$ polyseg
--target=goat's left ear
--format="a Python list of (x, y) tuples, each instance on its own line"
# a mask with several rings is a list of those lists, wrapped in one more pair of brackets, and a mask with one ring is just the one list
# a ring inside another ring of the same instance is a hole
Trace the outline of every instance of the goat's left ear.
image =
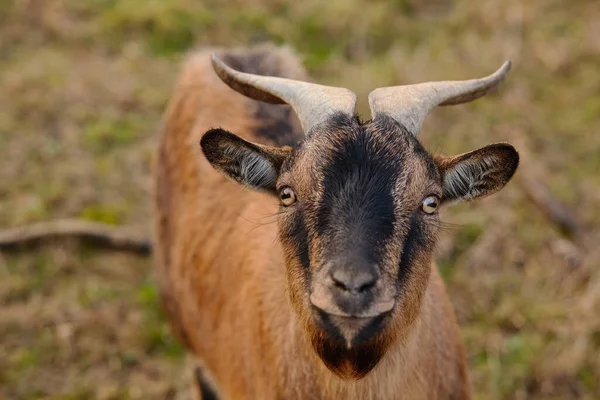
[(213, 129), (206, 132), (202, 138), (200, 144), (205, 157), (216, 170), (228, 177), (252, 189), (274, 193), (277, 179), (283, 162), (290, 153), (292, 148), (286, 147), (281, 148), (261, 145), (247, 141), (227, 131), (220, 129)]
[(503, 188), (513, 176), (519, 163), (519, 155), (512, 145), (504, 143), (497, 143), (489, 145), (477, 150), (460, 155), (451, 157), (437, 155), (434, 158), (442, 176), (443, 182), (443, 195), (442, 202), (449, 202), (466, 201), (489, 195)]

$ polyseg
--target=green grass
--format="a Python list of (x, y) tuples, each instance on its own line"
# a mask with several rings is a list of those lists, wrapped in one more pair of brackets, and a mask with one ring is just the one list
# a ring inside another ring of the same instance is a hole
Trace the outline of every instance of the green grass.
[(146, 352), (152, 355), (160, 355), (175, 359), (180, 359), (184, 351), (180, 344), (176, 342), (168, 327), (163, 323), (164, 315), (160, 306), (156, 287), (153, 282), (148, 281), (142, 284), (137, 291), (137, 304), (144, 310), (143, 321), (143, 326), (146, 327), (140, 334), (140, 339), (143, 341)]

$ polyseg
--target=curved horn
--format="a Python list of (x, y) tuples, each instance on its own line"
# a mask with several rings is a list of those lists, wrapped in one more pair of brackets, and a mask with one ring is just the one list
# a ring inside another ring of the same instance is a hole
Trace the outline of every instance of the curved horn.
[(356, 95), (348, 89), (324, 86), (307, 82), (269, 76), (255, 75), (234, 70), (224, 63), (213, 52), (212, 57), (212, 65), (218, 76), (231, 88), (253, 99), (275, 104), (287, 103), (294, 110), (300, 121), (304, 132), (308, 135), (313, 127), (327, 120), (333, 114), (340, 112), (353, 116), (356, 103)]
[(369, 94), (369, 103), (374, 120), (378, 115), (388, 115), (405, 126), (414, 136), (418, 136), (425, 118), (436, 106), (454, 105), (473, 101), (485, 95), (498, 86), (509, 73), (511, 66), (510, 61), (506, 61), (495, 73), (484, 78), (460, 81), (447, 81), (429, 82), (411, 85), (378, 88)]

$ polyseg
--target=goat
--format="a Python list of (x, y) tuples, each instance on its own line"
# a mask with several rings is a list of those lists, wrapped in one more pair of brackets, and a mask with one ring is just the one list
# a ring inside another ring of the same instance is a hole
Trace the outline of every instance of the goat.
[[(432, 255), (440, 227), (439, 208), (445, 204), (482, 197), (498, 191), (512, 178), (520, 156), (510, 144), (497, 143), (457, 156), (430, 155), (416, 139), (426, 116), (436, 106), (470, 102), (494, 89), (508, 74), (510, 61), (489, 77), (464, 81), (433, 82), (375, 89), (368, 97), (373, 118), (365, 123), (355, 116), (356, 96), (348, 90), (311, 83), (292, 50), (267, 45), (246, 49), (220, 49), (196, 52), (185, 64), (165, 115), (155, 171), (156, 274), (162, 302), (174, 334), (202, 363), (204, 372), (198, 379), (199, 390), (208, 398), (254, 399), (471, 399), (470, 386), (464, 349), (453, 311)], [(266, 214), (274, 223), (260, 223)]]

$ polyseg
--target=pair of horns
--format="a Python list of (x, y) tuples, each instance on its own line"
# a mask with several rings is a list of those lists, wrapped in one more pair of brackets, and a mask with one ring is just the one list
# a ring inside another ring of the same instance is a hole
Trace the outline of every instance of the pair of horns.
[[(356, 102), (356, 95), (347, 89), (320, 85), (307, 82), (275, 77), (250, 74), (234, 70), (225, 64), (213, 52), (212, 57), (212, 65), (218, 76), (231, 88), (253, 99), (275, 104), (286, 103), (292, 107), (299, 119), (306, 135), (310, 134), (314, 127), (327, 121), (333, 114), (342, 113), (350, 116), (354, 114)], [(425, 118), (436, 106), (454, 105), (473, 101), (485, 95), (497, 87), (508, 74), (511, 67), (510, 61), (506, 61), (496, 72), (484, 78), (460, 81), (443, 81), (379, 88), (369, 94), (369, 103), (374, 120), (378, 115), (387, 115), (406, 127), (414, 136), (418, 136)]]

